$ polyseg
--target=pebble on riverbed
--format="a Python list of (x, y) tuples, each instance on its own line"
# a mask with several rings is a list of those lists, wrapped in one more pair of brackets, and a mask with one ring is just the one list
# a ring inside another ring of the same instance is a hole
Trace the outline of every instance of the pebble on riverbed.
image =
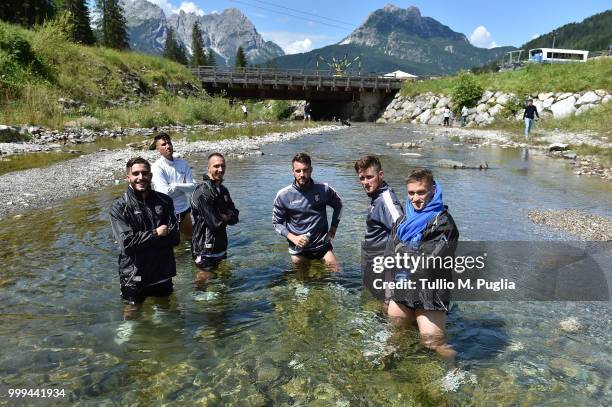
[(576, 318), (575, 317), (571, 317), (560, 321), (559, 325), (561, 330), (567, 333), (569, 333), (573, 334), (578, 333), (584, 330), (585, 328), (583, 324)]
[(529, 219), (535, 223), (552, 227), (575, 235), (586, 241), (612, 241), (612, 220), (601, 216), (592, 215), (580, 210), (549, 210), (543, 211), (533, 210), (528, 213)]

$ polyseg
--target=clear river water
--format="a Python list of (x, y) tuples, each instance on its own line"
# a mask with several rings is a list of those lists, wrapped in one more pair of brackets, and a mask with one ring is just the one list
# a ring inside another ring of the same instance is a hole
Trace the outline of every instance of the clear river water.
[[(490, 163), (487, 171), (432, 168), (464, 240), (510, 241), (569, 240), (573, 237), (535, 225), (526, 217), (530, 209), (583, 209), (591, 213), (609, 216), (612, 212), (612, 187), (599, 179), (574, 177), (565, 163), (515, 149), (477, 148), (436, 139), (419, 152), (423, 157), (409, 157), (385, 144), (429, 137), (408, 125), (356, 125), (345, 131), (311, 136), (262, 148), (264, 155), (228, 160), (226, 183), (240, 212), (240, 224), (229, 228), (229, 258), (205, 288), (194, 285), (195, 271), (186, 241), (176, 248), (177, 272), (175, 291), (167, 302), (148, 299), (136, 319), (124, 320), (117, 275), (117, 249), (109, 226), (108, 207), (126, 186), (113, 186), (19, 218), (0, 221), (1, 258), (0, 283), (0, 391), (0, 404), (11, 403), (7, 388), (64, 389), (66, 396), (54, 401), (98, 405), (143, 405), (171, 403), (211, 405), (380, 406), (439, 405), (612, 405), (612, 343), (610, 302), (455, 302), (447, 319), (450, 342), (458, 353), (457, 370), (450, 370), (433, 354), (421, 346), (414, 329), (393, 327), (382, 314), (380, 304), (362, 291), (359, 253), (369, 201), (356, 179), (352, 164), (361, 154), (372, 153), (381, 156), (387, 180), (404, 201), (403, 179), (412, 167), (431, 166), (440, 159)], [(333, 275), (317, 264), (303, 274), (291, 270), (285, 241), (274, 233), (271, 224), (271, 205), (277, 191), (291, 182), (290, 159), (299, 150), (314, 156), (314, 179), (330, 183), (344, 199), (343, 217), (334, 244), (342, 271)], [(562, 331), (558, 323), (569, 316), (579, 319), (586, 328), (575, 335)], [(198, 180), (205, 170), (205, 156), (188, 156)]]

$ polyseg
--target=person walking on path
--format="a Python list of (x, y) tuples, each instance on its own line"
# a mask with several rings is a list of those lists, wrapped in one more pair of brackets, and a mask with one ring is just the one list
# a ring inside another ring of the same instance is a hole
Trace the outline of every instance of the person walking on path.
[(469, 113), (469, 109), (464, 105), (461, 110), (461, 127), (465, 127), (467, 122), (467, 118)]
[(241, 104), (241, 108), (244, 116), (245, 121), (246, 120), (248, 116), (248, 109), (246, 105), (246, 104), (242, 103), (244, 104)]
[(451, 112), (449, 108), (447, 106), (444, 110), (443, 115), (443, 124), (445, 127), (449, 127), (450, 126), (450, 122)]
[(537, 109), (533, 104), (533, 99), (529, 99), (526, 106), (524, 111), (523, 118), (525, 122), (525, 127), (524, 134), (526, 139), (529, 139), (529, 134), (533, 126), (533, 123), (536, 116), (539, 120), (539, 115)]

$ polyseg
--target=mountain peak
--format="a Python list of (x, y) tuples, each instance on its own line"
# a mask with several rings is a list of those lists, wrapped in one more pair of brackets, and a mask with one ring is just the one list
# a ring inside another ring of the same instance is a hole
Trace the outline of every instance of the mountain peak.
[(415, 6), (411, 6), (405, 9), (403, 9), (393, 4), (389, 3), (383, 7), (382, 11), (386, 13), (398, 13), (406, 15), (412, 15), (417, 18), (421, 18), (421, 14), (419, 9)]

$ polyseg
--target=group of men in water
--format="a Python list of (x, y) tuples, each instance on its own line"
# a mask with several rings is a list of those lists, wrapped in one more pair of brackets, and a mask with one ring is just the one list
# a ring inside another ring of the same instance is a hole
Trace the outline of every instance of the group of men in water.
[[(191, 251), (197, 269), (196, 280), (204, 281), (210, 277), (220, 262), (227, 257), (227, 226), (239, 223), (239, 212), (223, 182), (226, 168), (225, 157), (219, 153), (209, 154), (207, 170), (201, 183), (195, 182), (190, 167), (184, 159), (175, 156), (170, 135), (160, 132), (150, 146), (161, 154), (153, 165), (141, 157), (129, 159), (126, 166), (127, 191), (112, 203), (110, 214), (113, 233), (120, 247), (119, 272), (122, 297), (125, 303), (138, 306), (149, 296), (169, 296), (173, 289), (172, 278), (177, 274), (173, 248), (180, 243), (180, 232), (191, 237)], [(431, 171), (424, 169), (413, 170), (406, 180), (407, 190), (406, 213), (394, 191), (385, 181), (382, 167), (378, 157), (367, 155), (358, 160), (354, 167), (362, 187), (371, 200), (366, 222), (365, 245), (384, 247), (386, 252), (396, 251), (398, 247), (413, 248), (426, 241), (433, 244), (437, 251), (452, 246), (458, 239), (457, 227), (443, 203), (440, 186), (435, 182)], [(275, 231), (287, 240), (292, 264), (300, 268), (307, 267), (312, 260), (321, 261), (333, 271), (339, 270), (332, 243), (341, 219), (342, 199), (330, 184), (315, 182), (312, 177), (313, 166), (309, 154), (299, 153), (292, 158), (291, 171), (295, 181), (278, 191), (273, 203), (272, 221)], [(445, 343), (445, 324), (448, 305), (435, 290), (423, 290), (410, 299), (385, 297), (385, 310), (393, 321), (407, 321), (417, 324), (424, 344), (446, 358), (455, 354)], [(327, 218), (327, 205), (333, 209), (330, 225)]]

